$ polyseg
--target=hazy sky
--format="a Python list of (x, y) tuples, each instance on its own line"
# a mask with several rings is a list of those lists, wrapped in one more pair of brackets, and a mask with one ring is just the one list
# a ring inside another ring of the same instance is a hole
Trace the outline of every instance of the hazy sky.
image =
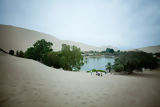
[(71, 40), (97, 46), (110, 45), (123, 49), (135, 48), (154, 45), (160, 45), (160, 0), (0, 0), (0, 24), (14, 25), (14, 26), (26, 28), (34, 30), (53, 35), (60, 39), (67, 40)]

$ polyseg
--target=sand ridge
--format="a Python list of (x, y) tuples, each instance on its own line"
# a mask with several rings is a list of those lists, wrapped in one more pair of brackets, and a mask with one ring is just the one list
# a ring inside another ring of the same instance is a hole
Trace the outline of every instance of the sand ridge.
[(63, 44), (67, 44), (73, 46), (73, 45), (81, 48), (82, 51), (91, 51), (89, 50), (98, 51), (102, 51), (106, 49), (107, 48), (112, 48), (116, 50), (118, 49), (112, 46), (105, 46), (99, 47), (88, 45), (83, 43), (77, 42), (66, 40), (61, 40), (52, 35), (47, 34), (31, 30), (18, 27), (6, 25), (0, 25), (0, 45), (2, 49), (8, 52), (11, 49), (16, 50), (14, 51), (19, 50), (26, 51), (29, 47), (33, 46), (33, 45), (37, 40), (44, 39), (53, 43), (53, 47), (52, 47), (54, 51), (58, 51), (61, 50), (61, 45)]

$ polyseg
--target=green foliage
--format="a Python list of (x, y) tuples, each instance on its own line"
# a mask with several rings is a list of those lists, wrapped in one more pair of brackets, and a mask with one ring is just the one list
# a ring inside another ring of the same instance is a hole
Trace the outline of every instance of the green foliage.
[(107, 71), (101, 70), (96, 70), (99, 72), (105, 72)]
[(106, 72), (103, 70), (99, 70), (93, 69), (89, 71), (86, 72), (92, 72), (90, 71), (94, 72), (98, 71), (99, 72)]
[(60, 56), (60, 52), (48, 52), (50, 53), (46, 53), (42, 58), (42, 63), (43, 63), (48, 66), (53, 66), (55, 68), (60, 68), (61, 67)]
[(120, 72), (122, 71), (131, 72), (134, 70), (142, 70), (143, 66), (144, 68), (148, 68), (152, 69), (157, 67), (157, 65), (158, 59), (154, 57), (153, 58), (153, 54), (151, 54), (143, 52), (135, 52), (129, 51), (131, 52), (121, 52), (118, 57), (115, 61), (115, 63), (113, 67), (115, 71)]
[(107, 53), (112, 53), (113, 54), (114, 53), (114, 49), (108, 48), (106, 50)]
[(22, 51), (18, 51), (18, 49), (16, 52), (16, 56), (21, 57), (23, 58), (24, 56), (24, 52)]
[(118, 54), (120, 51), (121, 50), (117, 50)]
[(122, 51), (118, 50), (113, 53), (115, 56), (118, 56), (121, 52)]
[(28, 51), (26, 51), (24, 56), (27, 58), (36, 60), (37, 58), (36, 57), (36, 53), (34, 47), (31, 47), (26, 50)]
[(82, 54), (80, 50), (80, 48), (78, 48), (75, 46), (70, 47), (69, 45), (63, 44), (62, 47), (61, 51), (57, 52), (50, 52), (45, 54), (42, 58), (42, 63), (46, 64), (46, 65), (55, 67), (56, 68), (63, 68), (65, 70), (75, 71), (79, 71), (81, 66), (83, 65), (83, 58)]
[(101, 56), (101, 54), (110, 55), (115, 55), (121, 51), (117, 51), (117, 52), (113, 50), (115, 49), (110, 48), (106, 48), (106, 50), (105, 51), (101, 51), (100, 54)]
[(43, 39), (39, 40), (33, 45), (33, 47), (28, 48), (26, 52), (25, 53), (25, 57), (28, 58), (36, 60), (41, 61), (42, 57), (46, 54), (52, 51), (52, 48), (51, 48), (53, 44), (50, 42), (48, 42)]
[(90, 70), (93, 72), (94, 72), (98, 71), (95, 69)]
[(14, 55), (14, 50), (9, 50), (9, 54), (12, 55)]
[[(16, 51), (16, 56), (21, 57), (23, 57), (36, 60), (41, 62), (48, 66), (51, 66), (55, 68), (63, 68), (64, 70), (68, 70), (79, 71), (81, 67), (84, 63), (82, 53), (80, 49), (75, 46), (70, 47), (69, 45), (63, 44), (62, 47), (61, 51), (57, 52), (53, 52), (52, 49), (52, 45), (54, 45), (50, 42), (48, 42), (43, 39), (40, 40), (38, 40), (35, 44), (34, 42), (33, 47), (29, 47), (25, 53), (22, 52), (24, 51)], [(13, 55), (14, 55), (14, 51), (12, 50), (10, 50), (9, 53)]]
[(113, 65), (113, 70), (114, 68), (115, 72), (120, 72), (124, 71), (124, 66), (121, 64), (116, 64), (118, 65)]
[(106, 71), (108, 68), (109, 72), (110, 72), (112, 68), (112, 66), (110, 62), (109, 61), (105, 67), (106, 67)]
[(19, 55), (19, 51), (17, 49), (16, 54), (17, 57)]
[(68, 70), (72, 70), (76, 71), (80, 70), (80, 68), (84, 63), (83, 62), (83, 58), (80, 48), (78, 48), (75, 46), (70, 47), (69, 45), (64, 44), (62, 45), (61, 54), (61, 64), (63, 69)]
[(155, 53), (156, 57), (160, 57), (160, 53)]

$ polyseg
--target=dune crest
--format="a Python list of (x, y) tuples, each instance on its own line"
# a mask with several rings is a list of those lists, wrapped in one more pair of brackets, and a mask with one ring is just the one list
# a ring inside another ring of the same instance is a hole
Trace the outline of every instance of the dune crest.
[(11, 49), (16, 50), (21, 50), (25, 51), (27, 48), (32, 46), (37, 40), (44, 39), (53, 43), (53, 48), (55, 51), (59, 51), (61, 49), (61, 45), (63, 44), (74, 45), (81, 48), (82, 51), (91, 51), (89, 50), (98, 51), (102, 51), (106, 49), (107, 48), (112, 48), (116, 50), (117, 50), (117, 48), (110, 46), (105, 46), (99, 47), (93, 46), (78, 42), (71, 41), (65, 40), (61, 40), (55, 37), (54, 36), (39, 32), (22, 28), (6, 25), (0, 25), (0, 44), (1, 48), (7, 51)]
[(143, 51), (149, 53), (159, 53), (160, 51), (160, 45), (156, 46), (151, 46), (142, 48), (134, 49), (134, 51), (137, 50)]

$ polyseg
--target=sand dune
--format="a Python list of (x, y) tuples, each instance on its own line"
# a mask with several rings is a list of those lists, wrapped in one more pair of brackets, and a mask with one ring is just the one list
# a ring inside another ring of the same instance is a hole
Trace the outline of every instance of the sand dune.
[(152, 46), (140, 48), (134, 49), (129, 51), (143, 51), (149, 53), (159, 53), (160, 51), (160, 45), (156, 46)]
[(116, 50), (118, 49), (111, 46), (109, 46), (97, 47), (88, 45), (83, 43), (71, 41), (63, 40), (61, 40), (51, 35), (50, 35), (35, 31), (22, 28), (11, 26), (4, 25), (0, 25), (0, 48), (5, 49), (3, 50), (7, 51), (11, 49), (16, 50), (21, 50), (25, 51), (28, 47), (32, 46), (37, 40), (44, 39), (53, 43), (53, 49), (56, 51), (60, 50), (63, 43), (71, 45), (74, 45), (81, 48), (82, 51), (91, 51), (89, 50), (100, 51), (104, 50), (108, 47), (111, 48), (114, 48)]
[(160, 78), (160, 72), (148, 72), (136, 75), (129, 76), (115, 75), (108, 74), (102, 77), (96, 77), (95, 75), (91, 76), (90, 74), (82, 72), (69, 72), (61, 70), (48, 67), (40, 63), (33, 60), (28, 59), (20, 58), (13, 56), (0, 52), (0, 107), (160, 107), (160, 84), (159, 86)]

